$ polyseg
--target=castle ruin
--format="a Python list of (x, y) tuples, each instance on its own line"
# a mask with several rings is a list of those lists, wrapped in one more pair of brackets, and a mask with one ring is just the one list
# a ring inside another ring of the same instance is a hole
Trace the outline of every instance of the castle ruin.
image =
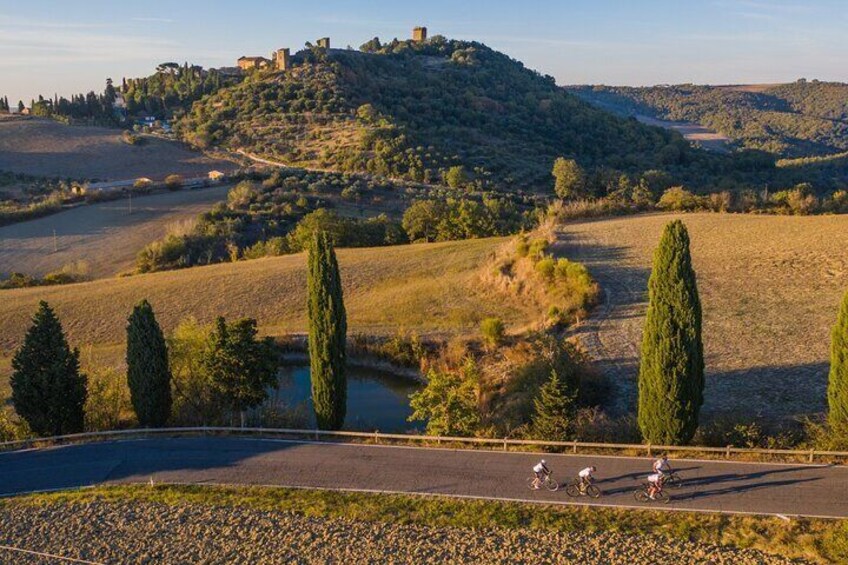
[(421, 42), (426, 41), (427, 37), (427, 28), (422, 26), (417, 26), (413, 28), (412, 35), (412, 40), (416, 42)]
[(328, 37), (322, 37), (324, 38), (319, 38), (317, 41), (317, 47), (329, 50), (330, 48), (330, 38)]
[(274, 61), (276, 70), (281, 71), (288, 71), (291, 67), (290, 48), (282, 48), (275, 51), (274, 56)]

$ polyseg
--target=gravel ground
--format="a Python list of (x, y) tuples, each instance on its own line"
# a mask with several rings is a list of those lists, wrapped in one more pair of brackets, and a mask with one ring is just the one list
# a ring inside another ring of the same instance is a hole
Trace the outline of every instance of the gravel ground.
[[(647, 564), (662, 563), (771, 564), (796, 562), (756, 551), (734, 549), (698, 543), (666, 540), (655, 536), (632, 537), (609, 532), (577, 534), (498, 529), (484, 530), (430, 527), (307, 517), (281, 512), (187, 504), (176, 506), (137, 502), (119, 503), (96, 502), (81, 504), (54, 504), (43, 506), (11, 505), (0, 508), (0, 544), (104, 563), (490, 563), (498, 562)], [(0, 563), (49, 563), (43, 559), (0, 550)]]

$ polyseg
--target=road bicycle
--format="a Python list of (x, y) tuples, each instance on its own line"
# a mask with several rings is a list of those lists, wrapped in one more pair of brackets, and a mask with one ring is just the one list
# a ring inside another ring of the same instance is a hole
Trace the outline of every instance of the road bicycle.
[(574, 480), (574, 481), (566, 486), (566, 494), (571, 497), (587, 496), (593, 499), (599, 498), (602, 494), (600, 489), (593, 484), (583, 485), (579, 478)]
[(683, 486), (683, 480), (678, 473), (674, 472), (664, 474), (663, 479), (663, 484), (673, 488), (679, 488)]
[(649, 495), (650, 483), (643, 483), (640, 488), (634, 492), (634, 497), (636, 501), (646, 503), (655, 502), (659, 502), (663, 504), (668, 504), (670, 501), (670, 496), (664, 491), (660, 491), (656, 492), (652, 500)]
[(552, 479), (551, 474), (546, 474), (543, 479), (538, 479), (534, 476), (528, 478), (526, 482), (528, 487), (532, 490), (537, 490), (536, 487), (537, 481), (541, 488), (545, 488), (550, 491), (556, 491), (559, 489), (559, 485), (556, 481)]

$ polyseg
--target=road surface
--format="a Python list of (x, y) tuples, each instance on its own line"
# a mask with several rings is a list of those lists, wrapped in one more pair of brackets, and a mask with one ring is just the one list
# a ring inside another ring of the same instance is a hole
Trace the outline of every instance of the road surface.
[[(564, 492), (530, 491), (525, 482), (539, 454), (311, 442), (213, 437), (192, 437), (109, 442), (0, 453), (0, 495), (102, 484), (144, 482), (214, 484), (270, 485), (420, 494), (557, 503), (583, 503), (625, 507), (644, 506), (634, 500), (633, 493), (650, 470), (650, 459), (580, 455), (544, 455), (557, 480), (569, 480), (582, 468), (593, 463), (598, 469), (597, 478), (604, 495), (597, 501), (570, 499)], [(686, 482), (682, 488), (671, 491), (672, 503), (655, 508), (717, 512), (848, 518), (848, 467), (682, 460), (671, 462)]]

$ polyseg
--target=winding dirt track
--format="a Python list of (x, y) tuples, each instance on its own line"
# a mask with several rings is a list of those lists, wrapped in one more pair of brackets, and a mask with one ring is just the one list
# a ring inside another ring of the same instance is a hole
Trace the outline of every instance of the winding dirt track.
[(848, 286), (848, 216), (787, 217), (704, 213), (683, 215), (655, 214), (569, 223), (560, 232), (556, 252), (585, 264), (604, 290), (602, 304), (572, 332), (582, 341), (602, 373), (609, 377), (616, 391), (615, 407), (619, 413), (635, 410), (639, 352), (653, 251), (667, 222), (680, 217), (689, 228), (692, 254), (704, 313), (704, 335), (707, 381), (703, 411), (707, 415), (740, 415), (748, 418), (787, 418), (824, 410), (829, 354), (829, 336), (843, 294)]

